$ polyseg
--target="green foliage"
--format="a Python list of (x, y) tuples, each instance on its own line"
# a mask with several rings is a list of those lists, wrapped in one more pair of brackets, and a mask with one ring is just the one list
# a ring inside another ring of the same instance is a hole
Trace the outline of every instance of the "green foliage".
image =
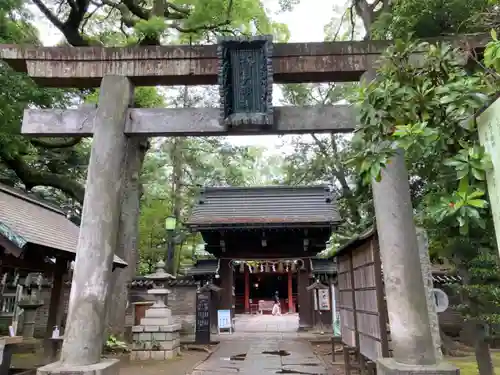
[[(0, 95), (0, 180), (11, 185), (18, 184), (23, 184), (29, 189), (42, 185), (44, 180), (52, 181), (52, 185), (62, 189), (65, 187), (69, 196), (77, 200), (83, 190), (71, 189), (73, 185), (83, 180), (86, 170), (87, 147), (84, 143), (74, 142), (70, 140), (28, 140), (20, 135), (20, 127), (24, 109), (29, 106), (43, 108), (67, 106), (76, 96), (74, 92), (52, 89), (46, 89), (39, 87), (24, 74), (15, 72), (5, 64), (0, 63), (0, 84), (2, 88)], [(0, 3), (0, 43), (20, 43), (39, 44), (36, 29), (31, 25), (29, 16), (22, 7), (24, 2), (8, 0)], [(41, 192), (45, 196), (49, 196), (58, 203), (67, 204), (71, 207), (75, 205), (74, 199), (68, 200), (63, 194), (54, 194), (46, 189)], [(62, 145), (69, 144), (77, 147), (54, 147), (54, 141)], [(44, 147), (47, 142), (51, 148)]]
[(129, 350), (127, 343), (118, 339), (113, 335), (111, 335), (107, 338), (104, 349), (106, 353), (119, 353), (128, 352)]
[[(287, 153), (284, 166), (285, 178), (285, 183), (292, 185), (327, 183), (331, 184), (337, 199), (337, 204), (343, 221), (339, 228), (333, 234), (327, 249), (324, 255), (331, 255), (336, 248), (362, 232), (373, 223), (373, 213), (371, 195), (367, 188), (358, 183), (359, 179), (354, 169), (346, 164), (352, 152), (350, 136), (331, 133), (333, 134), (314, 134), (306, 136), (294, 136), (286, 143)], [(321, 105), (331, 105), (344, 98), (348, 92), (352, 91), (356, 84), (325, 84), (321, 85), (305, 84), (284, 85), (283, 91), (285, 104), (298, 106)], [(292, 151), (287, 151), (290, 146)]]
[[(449, 358), (450, 363), (458, 367), (461, 375), (477, 375), (479, 372), (476, 360), (474, 356), (468, 356), (464, 357), (453, 357)], [(491, 353), (494, 368), (497, 373), (500, 369), (500, 353), (495, 351)]]
[[(163, 96), (159, 93), (156, 87), (136, 87), (134, 93), (134, 108), (160, 108), (165, 107), (165, 100)], [(89, 94), (85, 97), (85, 102), (91, 104), (97, 104), (99, 99), (100, 90), (96, 89)]]
[(493, 68), (495, 71), (500, 72), (500, 42), (497, 37), (497, 34), (495, 30), (491, 30), (491, 35), (492, 39), (487, 45), (484, 54), (484, 60), (485, 66), (489, 68)]
[(469, 320), (479, 320), (487, 323), (491, 325), (500, 325), (500, 267), (498, 263), (498, 254), (490, 249), (482, 249), (470, 260), (464, 262), (464, 266), (467, 270), (469, 279), (467, 284), (457, 286), (458, 291), (465, 294), (469, 303), (465, 303), (458, 306), (459, 311)]
[[(423, 207), (428, 217), (435, 218), (435, 224), (451, 218), (449, 224), (460, 228), (462, 234), (467, 234), (470, 226), (484, 228), (489, 214), (487, 203), (483, 198), (485, 187), (485, 175), (491, 168), (491, 161), (479, 142), (473, 116), (488, 100), (489, 89), (479, 74), (469, 74), (463, 66), (462, 53), (446, 44), (433, 45), (425, 43), (406, 43), (399, 41), (385, 53), (380, 62), (376, 80), (362, 86), (353, 98), (360, 111), (361, 126), (356, 137), (356, 156), (349, 161), (356, 166), (365, 184), (381, 179), (381, 171), (397, 149), (403, 149), (411, 167), (409, 171), (428, 183), (422, 195)], [(440, 184), (433, 183), (439, 178)]]
[(481, 217), (480, 209), (484, 209), (488, 206), (488, 202), (483, 199), (485, 192), (481, 190), (471, 188), (467, 183), (467, 179), (463, 178), (458, 191), (453, 192), (451, 198), (440, 196), (440, 204), (436, 205), (432, 211), (430, 209), (429, 216), (434, 218), (437, 223), (440, 223), (447, 218), (453, 217), (458, 221), (460, 234), (467, 235), (469, 231), (471, 221), (481, 229), (485, 229), (486, 225), (485, 218)]
[(154, 16), (147, 20), (140, 20), (135, 24), (134, 29), (137, 34), (139, 39), (148, 38), (152, 38), (163, 34), (167, 28), (167, 26), (163, 17)]
[[(92, 40), (91, 44), (98, 42), (108, 46), (120, 46), (140, 43), (144, 44), (177, 43), (185, 44), (190, 43), (197, 44), (208, 41), (213, 41), (215, 36), (221, 34), (231, 35), (236, 34), (274, 34), (275, 40), (283, 42), (288, 40), (290, 36), (287, 25), (273, 21), (269, 16), (266, 9), (259, 0), (184, 0), (167, 3), (157, 9), (157, 4), (151, 8), (153, 1), (129, 6), (123, 3), (118, 6), (111, 6), (106, 1), (94, 11), (87, 9), (87, 20), (82, 24), (83, 36), (87, 43)], [(299, 0), (285, 0), (280, 2), (282, 9), (291, 9)], [(64, 18), (63, 14), (64, 6), (71, 10), (70, 4), (68, 0), (60, 2), (64, 5), (57, 8), (61, 12), (60, 18)], [(72, 45), (78, 40), (66, 32), (66, 36)]]
[(377, 14), (377, 21), (372, 25), (373, 37), (377, 39), (395, 39), (407, 37), (408, 33), (412, 33), (417, 38), (423, 38), (462, 33), (483, 32), (489, 28), (485, 23), (487, 13), (493, 11), (491, 2), (487, 0), (428, 0), (423, 2), (418, 0), (397, 0), (392, 3), (390, 12)]

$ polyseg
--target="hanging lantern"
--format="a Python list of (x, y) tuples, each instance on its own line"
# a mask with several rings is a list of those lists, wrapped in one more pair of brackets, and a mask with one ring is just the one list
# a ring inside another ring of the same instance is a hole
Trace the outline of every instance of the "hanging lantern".
[(260, 272), (264, 272), (264, 266), (262, 263), (260, 266)]
[(276, 265), (274, 262), (272, 265), (272, 272), (276, 272)]
[(256, 273), (260, 272), (260, 269), (259, 264), (256, 264), (254, 267), (254, 272)]
[(278, 269), (277, 267), (278, 272), (283, 273), (284, 271), (284, 269), (283, 262), (279, 262), (278, 265)]
[(296, 263), (294, 262), (292, 262), (291, 268), (292, 272), (293, 272), (295, 273), (297, 269), (296, 267)]
[(270, 268), (270, 267), (269, 263), (266, 263), (265, 268), (265, 272), (268, 273), (271, 271)]
[(239, 271), (240, 273), (244, 273), (245, 267), (245, 266), (244, 262), (241, 262), (240, 265)]

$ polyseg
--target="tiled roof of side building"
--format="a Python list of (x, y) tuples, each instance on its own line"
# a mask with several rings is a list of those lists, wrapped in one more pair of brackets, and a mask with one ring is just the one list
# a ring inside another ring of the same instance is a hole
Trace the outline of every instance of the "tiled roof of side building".
[[(79, 232), (79, 227), (66, 217), (65, 213), (60, 209), (32, 195), (6, 185), (0, 184), (0, 222), (9, 227), (12, 232), (21, 237), (29, 243), (69, 253), (76, 254)], [(115, 265), (123, 267), (127, 265), (125, 261), (115, 256), (114, 261)]]

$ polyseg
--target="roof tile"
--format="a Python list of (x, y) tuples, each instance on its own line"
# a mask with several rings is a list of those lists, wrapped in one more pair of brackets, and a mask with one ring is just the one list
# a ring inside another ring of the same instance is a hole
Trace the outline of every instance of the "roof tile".
[(206, 188), (201, 192), (198, 202), (193, 209), (191, 217), (187, 222), (187, 226), (251, 224), (259, 223), (268, 224), (278, 223), (283, 224), (306, 223), (334, 223), (341, 220), (329, 187), (325, 185), (318, 186), (295, 186), (241, 187), (228, 187)]

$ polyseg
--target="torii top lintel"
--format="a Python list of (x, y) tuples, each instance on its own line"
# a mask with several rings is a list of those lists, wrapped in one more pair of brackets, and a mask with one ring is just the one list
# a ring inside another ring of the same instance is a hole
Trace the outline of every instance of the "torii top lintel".
[[(37, 83), (49, 87), (69, 87), (82, 88), (99, 87), (101, 79), (106, 75), (123, 75), (129, 77), (136, 86), (211, 85), (217, 84), (218, 65), (216, 45), (190, 46), (141, 46), (122, 48), (84, 47), (42, 47), (7, 45), (0, 45), (0, 59), (4, 60), (17, 71), (27, 72)], [(335, 42), (274, 44), (273, 60), (273, 83), (330, 82), (343, 82), (358, 81), (361, 75), (375, 64), (382, 51), (384, 51), (392, 41), (358, 41), (356, 42)], [(489, 35), (477, 34), (434, 39), (428, 41), (446, 40), (469, 49), (483, 48), (490, 39)]]

